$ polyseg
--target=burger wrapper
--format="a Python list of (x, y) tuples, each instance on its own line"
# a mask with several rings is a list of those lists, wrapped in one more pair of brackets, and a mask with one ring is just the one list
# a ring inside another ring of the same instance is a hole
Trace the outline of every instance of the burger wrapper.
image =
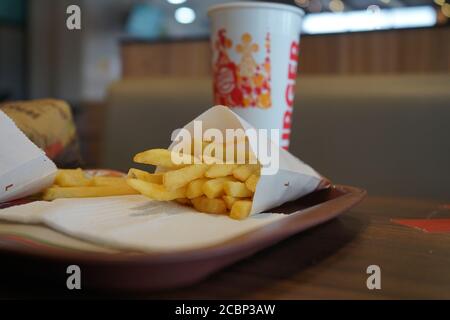
[[(258, 145), (263, 143), (275, 145), (279, 152), (279, 168), (277, 174), (266, 175), (262, 174), (259, 180), (253, 200), (253, 204), (251, 214), (260, 213), (279, 206), (285, 203), (301, 197), (316, 190), (328, 187), (330, 183), (312, 168), (290, 153), (280, 147), (273, 141), (260, 141), (259, 136), (255, 139), (249, 139), (250, 148), (259, 160), (256, 152)], [(183, 127), (194, 137), (194, 121), (201, 121), (203, 132), (208, 129), (219, 129), (225, 138), (225, 129), (256, 129), (235, 113), (228, 107), (218, 105), (211, 108)], [(177, 143), (177, 136), (169, 147), (170, 151)], [(157, 168), (158, 172), (162, 168)]]
[(68, 103), (62, 100), (52, 99), (37, 99), (25, 101), (11, 101), (0, 104), (0, 110), (13, 120), (16, 125), (34, 144), (44, 151), (49, 158), (60, 168), (75, 168), (81, 166), (82, 162), (76, 129), (71, 109)]

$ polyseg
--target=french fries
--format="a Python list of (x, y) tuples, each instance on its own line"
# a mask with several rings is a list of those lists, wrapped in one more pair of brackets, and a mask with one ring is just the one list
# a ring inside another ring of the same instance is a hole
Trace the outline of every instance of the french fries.
[(136, 168), (131, 168), (128, 173), (128, 177), (131, 178), (135, 178), (149, 182), (153, 183), (162, 184), (162, 173), (154, 173), (152, 174), (143, 170), (135, 169)]
[(238, 198), (244, 198), (253, 196), (253, 191), (249, 190), (244, 183), (240, 182), (228, 181), (226, 182), (225, 182), (223, 186), (225, 193), (229, 196), (237, 197)]
[(130, 187), (138, 191), (142, 194), (147, 196), (155, 200), (162, 201), (168, 201), (186, 197), (186, 187), (182, 187), (171, 191), (167, 190), (163, 185), (153, 183), (144, 181), (137, 179), (127, 179), (127, 182)]
[(231, 197), (233, 196), (224, 195), (222, 198), (225, 202), (228, 209), (231, 210), (233, 205), (236, 201), (239, 198)]
[(173, 190), (187, 185), (191, 181), (203, 177), (209, 166), (205, 164), (194, 164), (183, 168), (171, 171), (165, 172), (163, 176), (163, 185), (169, 190)]
[[(194, 154), (194, 148), (188, 149), (186, 154), (164, 149), (152, 149), (134, 155), (134, 162), (162, 167), (161, 172), (153, 173), (130, 167), (127, 177), (95, 176), (91, 177), (80, 169), (58, 170), (54, 185), (43, 192), (43, 200), (52, 200), (60, 198), (112, 196), (116, 195), (141, 194), (158, 201), (174, 201), (181, 205), (190, 206), (201, 212), (215, 214), (228, 214), (231, 218), (240, 220), (247, 218), (251, 211), (253, 198), (260, 175), (260, 165), (249, 161), (253, 156), (248, 147), (247, 138), (230, 144), (216, 143), (212, 141), (193, 141), (198, 145), (197, 149), (205, 152), (200, 155)], [(239, 154), (234, 154), (234, 159), (225, 159), (225, 155), (220, 155), (221, 151), (225, 152), (232, 148)], [(217, 160), (225, 160), (225, 163), (217, 163)], [(205, 151), (211, 149), (209, 154)]]
[(237, 166), (236, 164), (213, 164), (205, 173), (205, 177), (209, 178), (213, 178), (224, 177), (231, 175), (233, 171)]
[(98, 176), (89, 177), (82, 169), (59, 169), (56, 175), (54, 185), (44, 190), (41, 199), (50, 201), (60, 198), (75, 198), (98, 197), (122, 195), (139, 194), (136, 190), (128, 185), (124, 177)]
[(188, 154), (177, 154), (168, 150), (164, 149), (152, 149), (136, 154), (134, 157), (134, 162), (153, 165), (157, 166), (161, 166), (170, 169), (175, 169), (183, 167), (188, 164), (192, 164), (194, 160), (193, 156)]
[(92, 179), (92, 184), (95, 186), (120, 186), (127, 185), (125, 179), (121, 177), (100, 176), (99, 176), (94, 176)]
[(234, 219), (240, 220), (244, 219), (248, 216), (251, 211), (252, 205), (252, 201), (248, 200), (237, 200), (232, 206), (230, 214), (230, 217)]
[(96, 197), (100, 197), (122, 195), (126, 195), (137, 194), (136, 190), (132, 188), (125, 184), (126, 185), (112, 186), (90, 186), (86, 187), (82, 186), (78, 187), (63, 187), (55, 186), (47, 188), (43, 193), (42, 199), (48, 201), (57, 199), (62, 198), (77, 198)]
[(226, 214), (227, 212), (227, 208), (225, 203), (222, 199), (216, 198), (217, 199), (212, 199), (202, 196), (203, 197), (196, 198), (191, 200), (193, 205), (195, 209), (201, 212), (217, 214)]
[[(128, 185), (149, 198), (160, 201), (168, 201), (173, 200), (182, 205), (191, 206), (201, 212), (216, 214), (227, 214), (234, 219), (245, 219), (251, 211), (253, 198), (260, 175), (260, 164), (250, 164), (248, 160), (252, 157), (248, 148), (243, 148), (244, 156), (244, 162), (218, 164), (217, 160), (221, 158), (217, 151), (227, 149), (232, 147), (236, 150), (243, 141), (236, 142), (230, 146), (209, 141), (196, 141), (197, 149), (206, 152), (201, 155), (203, 162), (194, 160), (200, 159), (199, 155), (195, 154), (192, 147), (178, 150), (188, 153), (178, 153), (163, 149), (152, 149), (137, 154), (134, 158), (136, 162), (160, 166), (164, 168), (163, 172), (151, 174), (151, 173), (133, 168), (129, 170), (127, 181)], [(185, 163), (175, 163), (172, 158), (174, 154), (181, 159), (186, 159)], [(234, 159), (240, 158), (235, 154)]]
[(199, 197), (203, 195), (203, 190), (202, 188), (204, 184), (205, 183), (209, 180), (205, 178), (201, 178), (199, 179), (193, 180), (187, 185), (186, 196), (189, 199), (191, 199)]
[(255, 174), (253, 174), (245, 181), (245, 185), (250, 191), (255, 192), (256, 190), (256, 186), (258, 182), (259, 178), (259, 176)]
[(221, 177), (219, 178), (211, 179), (203, 184), (202, 189), (203, 193), (210, 199), (217, 198), (221, 197), (224, 193), (224, 183), (230, 181), (231, 181), (232, 177)]
[(240, 181), (244, 182), (255, 172), (259, 170), (259, 166), (255, 164), (243, 164), (233, 169), (232, 173), (235, 178)]
[(92, 185), (92, 181), (86, 177), (82, 169), (78, 168), (79, 169), (59, 169), (57, 172), (55, 179), (55, 184), (62, 187), (66, 187), (87, 186)]

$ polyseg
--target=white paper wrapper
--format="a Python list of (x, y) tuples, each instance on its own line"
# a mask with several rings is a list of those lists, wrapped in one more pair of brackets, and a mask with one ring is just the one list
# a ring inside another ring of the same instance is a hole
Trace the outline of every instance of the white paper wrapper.
[(0, 202), (7, 201), (27, 196), (36, 193), (52, 184), (57, 170), (56, 166), (45, 154), (45, 153), (29, 140), (8, 116), (4, 112), (0, 111)]
[[(251, 214), (259, 213), (278, 206), (286, 202), (294, 200), (326, 185), (324, 178), (309, 166), (276, 144), (279, 151), (279, 169), (277, 173), (273, 175), (261, 175), (255, 192)], [(225, 129), (254, 129), (251, 125), (227, 107), (218, 105), (211, 108), (183, 127), (189, 131), (192, 136), (194, 136), (194, 121), (201, 121), (203, 132), (208, 129), (219, 129), (225, 137)], [(257, 146), (254, 140), (250, 139), (250, 147), (256, 155)], [(171, 149), (179, 142), (175, 141), (168, 147)], [(258, 145), (264, 141), (256, 140)], [(273, 144), (278, 143), (269, 140), (269, 143)]]

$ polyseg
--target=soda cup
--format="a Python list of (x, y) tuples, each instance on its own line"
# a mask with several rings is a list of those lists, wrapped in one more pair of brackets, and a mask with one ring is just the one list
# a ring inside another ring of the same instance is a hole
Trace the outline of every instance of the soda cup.
[(213, 84), (214, 103), (227, 106), (255, 127), (266, 129), (279, 129), (279, 145), (288, 150), (290, 137), (299, 50), (299, 44), (302, 20), (305, 13), (299, 8), (284, 4), (257, 2), (233, 2), (210, 7), (208, 11), (212, 26), (211, 33)]

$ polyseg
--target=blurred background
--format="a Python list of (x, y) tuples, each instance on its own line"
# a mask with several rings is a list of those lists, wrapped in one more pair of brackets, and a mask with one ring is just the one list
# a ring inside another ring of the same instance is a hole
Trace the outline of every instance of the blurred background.
[[(336, 182), (366, 188), (370, 194), (431, 198), (449, 200), (450, 177), (450, 1), (441, 0), (287, 0), (278, 2), (301, 6), (306, 13), (302, 35), (294, 117), (290, 151)], [(168, 146), (171, 130), (181, 126), (212, 105), (212, 85), (207, 8), (225, 0), (0, 0), (0, 101), (53, 97), (68, 101), (72, 107), (78, 129), (85, 166), (127, 170), (132, 164), (132, 155), (145, 149)], [(73, 3), (81, 8), (81, 30), (67, 30), (67, 7)]]

